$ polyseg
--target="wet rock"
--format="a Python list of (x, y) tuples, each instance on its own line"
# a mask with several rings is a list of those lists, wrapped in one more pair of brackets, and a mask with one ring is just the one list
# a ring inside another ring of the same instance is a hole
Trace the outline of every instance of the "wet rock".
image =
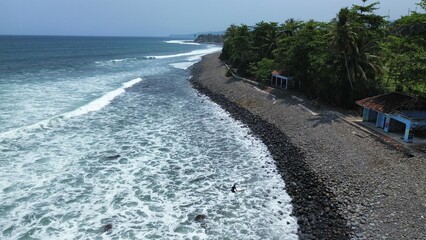
[(207, 216), (203, 214), (201, 214), (197, 215), (194, 219), (194, 221), (199, 222), (203, 222), (207, 217)]
[(118, 154), (116, 155), (107, 156), (106, 158), (108, 160), (115, 160), (121, 157), (121, 155)]
[(107, 232), (112, 231), (113, 225), (111, 224), (107, 224), (103, 226), (103, 232)]
[[(425, 205), (418, 195), (425, 189), (425, 181), (419, 181), (423, 179), (424, 157), (409, 159), (400, 152), (401, 148), (393, 146), (386, 140), (365, 138), (361, 141), (351, 133), (355, 129), (347, 124), (342, 122), (326, 109), (316, 119), (300, 114), (300, 109), (293, 107), (291, 101), (288, 105), (284, 95), (282, 102), (284, 107), (271, 107), (270, 100), (263, 100), (264, 96), (250, 95), (252, 87), (239, 83), (234, 79), (222, 78), (221, 69), (214, 70), (212, 66), (218, 66), (217, 56), (208, 57), (193, 66), (191, 82), (195, 88), (228, 111), (232, 117), (250, 127), (251, 134), (262, 140), (265, 144), (287, 186), (286, 191), (291, 196), (293, 208), (292, 214), (299, 220), (298, 234), (300, 239), (380, 239), (385, 236), (394, 239), (424, 239), (425, 226), (423, 218), (415, 217), (415, 213), (421, 213)], [(256, 107), (241, 104), (245, 109), (236, 104), (249, 101), (256, 102)], [(399, 211), (395, 216), (388, 215), (395, 210)], [(402, 227), (409, 224), (414, 227), (410, 229)], [(233, 84), (228, 84), (228, 80), (234, 80)], [(293, 137), (289, 141), (288, 136)]]
[[(235, 119), (240, 121), (249, 126), (253, 134), (262, 140), (267, 147), (271, 155), (275, 161), (266, 163), (267, 165), (274, 164), (286, 183), (286, 190), (292, 198), (293, 212), (297, 219), (299, 227), (298, 235), (300, 239), (348, 239), (351, 231), (345, 219), (338, 210), (337, 203), (332, 192), (306, 162), (306, 157), (302, 151), (297, 146), (293, 145), (291, 140), (280, 129), (244, 108), (238, 105), (230, 99), (220, 94), (213, 92), (197, 80), (200, 73), (200, 64), (196, 64), (192, 69), (193, 78), (191, 82), (194, 88), (206, 95), (213, 101), (220, 105)], [(207, 217), (204, 215), (197, 215), (194, 220), (201, 223)], [(265, 197), (269, 197), (269, 193), (264, 193)]]

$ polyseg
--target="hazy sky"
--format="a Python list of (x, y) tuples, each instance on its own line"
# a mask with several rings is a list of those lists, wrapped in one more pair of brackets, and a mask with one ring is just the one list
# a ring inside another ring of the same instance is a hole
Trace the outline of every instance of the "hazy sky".
[[(322, 21), (328, 21), (335, 17), (340, 8), (354, 4), (362, 5), (362, 0), (208, 0), (0, 0), (0, 34), (51, 35), (78, 35), (131, 36), (165, 36), (171, 34), (180, 34), (224, 30), (231, 24), (246, 24), (251, 25), (260, 21), (272, 21), (283, 22), (289, 18), (304, 20), (312, 19)], [(382, 0), (377, 13), (383, 15), (390, 13), (390, 18), (395, 19), (407, 14), (410, 9), (415, 11), (418, 0)]]

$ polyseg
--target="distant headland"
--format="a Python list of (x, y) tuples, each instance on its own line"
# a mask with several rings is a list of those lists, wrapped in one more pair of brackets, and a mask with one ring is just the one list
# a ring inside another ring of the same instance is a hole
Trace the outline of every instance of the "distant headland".
[(210, 43), (223, 44), (224, 39), (224, 35), (214, 34), (200, 34), (195, 38), (194, 42), (199, 43)]
[(225, 31), (212, 31), (208, 32), (202, 32), (187, 34), (173, 34), (168, 36), (171, 38), (176, 38), (183, 39), (194, 40), (194, 42), (203, 43), (218, 43), (222, 44), (224, 40), (224, 35)]

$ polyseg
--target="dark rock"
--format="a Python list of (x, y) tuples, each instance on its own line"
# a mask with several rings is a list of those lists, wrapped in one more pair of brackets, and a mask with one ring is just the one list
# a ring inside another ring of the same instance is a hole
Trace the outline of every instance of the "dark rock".
[(107, 232), (112, 231), (112, 229), (113, 225), (111, 224), (107, 224), (103, 226), (103, 232)]
[[(192, 73), (193, 77), (191, 83), (195, 89), (204, 94), (228, 111), (233, 118), (240, 121), (249, 126), (254, 135), (261, 139), (268, 148), (282, 177), (287, 184), (286, 191), (292, 197), (293, 213), (297, 218), (299, 226), (299, 232), (298, 234), (300, 239), (349, 239), (351, 230), (346, 221), (339, 211), (337, 201), (321, 179), (306, 163), (306, 158), (300, 149), (292, 144), (290, 139), (280, 129), (244, 108), (241, 107), (224, 96), (213, 92), (209, 89), (203, 86), (197, 79), (201, 72), (201, 62), (192, 66)], [(203, 221), (206, 215), (200, 215), (195, 218), (195, 221)], [(325, 213), (324, 209), (328, 209)]]
[(121, 157), (121, 155), (117, 154), (118, 155), (107, 156), (106, 159), (109, 160), (113, 160), (117, 159)]
[(207, 217), (207, 216), (203, 214), (201, 214), (197, 215), (194, 219), (194, 221), (199, 222), (203, 222)]

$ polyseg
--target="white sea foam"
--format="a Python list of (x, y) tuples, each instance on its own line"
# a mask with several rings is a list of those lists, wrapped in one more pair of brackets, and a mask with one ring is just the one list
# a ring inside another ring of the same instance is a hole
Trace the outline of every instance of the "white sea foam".
[(182, 62), (170, 64), (172, 66), (175, 68), (180, 69), (184, 69), (184, 70), (189, 68), (191, 66), (197, 62), (195, 61), (193, 62)]
[(196, 56), (201, 57), (201, 56), (216, 52), (220, 51), (223, 48), (215, 46), (211, 46), (205, 49), (197, 50), (196, 50), (189, 52), (176, 54), (170, 55), (149, 56), (148, 56), (145, 58), (152, 59), (164, 59), (180, 57), (194, 57)]
[(169, 40), (164, 42), (167, 42), (165, 43), (176, 44), (191, 45), (201, 45), (198, 43), (196, 43), (190, 40)]
[(103, 61), (96, 61), (95, 64), (100, 65), (109, 65), (119, 63), (127, 62), (137, 60), (137, 58), (125, 58), (123, 59), (114, 59)]
[(125, 89), (130, 87), (143, 80), (141, 78), (137, 78), (122, 84), (122, 87), (109, 92), (105, 94), (101, 97), (83, 106), (82, 106), (75, 110), (64, 114), (62, 116), (66, 117), (66, 118), (78, 116), (94, 111), (97, 111), (108, 105), (115, 98), (125, 92)]
[(68, 118), (75, 117), (89, 113), (89, 112), (98, 111), (106, 106), (111, 103), (111, 101), (117, 97), (125, 92), (125, 89), (129, 88), (143, 80), (141, 78), (137, 78), (124, 83), (123, 83), (121, 87), (112, 91), (106, 93), (102, 96), (70, 112), (65, 113), (54, 116), (48, 119), (43, 120), (32, 124), (16, 128), (0, 133), (0, 137), (14, 137), (17, 133), (30, 130), (34, 130), (38, 129), (43, 130), (49, 128), (51, 123), (59, 119), (64, 118)]
[[(285, 185), (274, 165), (265, 145), (251, 135), (249, 130), (223, 110), (203, 96), (203, 103), (192, 109), (190, 114), (184, 108), (194, 102), (171, 101), (170, 108), (144, 108), (139, 111), (128, 111), (126, 104), (110, 110), (128, 114), (132, 118), (145, 120), (116, 126), (115, 114), (100, 116), (92, 121), (81, 121), (77, 118), (67, 124), (67, 131), (47, 138), (43, 135), (22, 139), (34, 148), (4, 154), (5, 158), (11, 157), (16, 159), (0, 166), (5, 174), (0, 177), (1, 203), (8, 218), (0, 218), (4, 239), (18, 239), (31, 230), (31, 237), (38, 239), (118, 239), (122, 238), (145, 239), (164, 237), (171, 239), (206, 239), (213, 238), (224, 239), (231, 236), (236, 239), (274, 239), (297, 240), (297, 220), (291, 216), (291, 200), (283, 189)], [(231, 185), (236, 182), (247, 190), (235, 194), (230, 192)], [(200, 213), (208, 217), (202, 224), (193, 220)], [(106, 233), (101, 230), (107, 224), (112, 224), (112, 230)], [(109, 160), (105, 157), (120, 153), (119, 159)], [(115, 122), (104, 127), (102, 120)], [(134, 102), (131, 95), (128, 102)], [(195, 92), (191, 99), (197, 98)], [(44, 144), (38, 144), (42, 139)]]
[[(176, 68), (179, 69), (187, 69), (194, 64), (199, 61), (200, 61), (203, 56), (212, 53), (220, 51), (222, 49), (219, 47), (209, 47), (209, 48), (202, 50), (193, 51), (188, 53), (178, 54), (180, 56), (175, 55), (161, 56), (163, 58), (170, 58), (174, 57), (189, 56), (185, 59), (186, 61), (184, 62), (172, 63), (171, 66)], [(159, 56), (154, 56), (151, 58), (159, 58)]]
[[(194, 54), (174, 59), (154, 61), (143, 61), (130, 72), (120, 68), (128, 64), (116, 64), (120, 69), (120, 75), (108, 75), (115, 62), (109, 62), (107, 74), (90, 73), (91, 78), (83, 76), (76, 81), (72, 77), (67, 85), (63, 80), (53, 82), (61, 89), (67, 90), (66, 94), (50, 91), (42, 95), (40, 103), (63, 101), (51, 115), (45, 115), (47, 119), (32, 125), (33, 130), (23, 127), (22, 132), (10, 139), (0, 134), (0, 223), (0, 239), (163, 239), (274, 239), (297, 240), (297, 220), (291, 216), (291, 200), (284, 189), (284, 184), (265, 145), (251, 134), (249, 129), (233, 119), (217, 105), (188, 86), (185, 71), (171, 71), (170, 63), (183, 68), (200, 59), (201, 55)], [(132, 76), (142, 76), (150, 87), (143, 92), (122, 93), (142, 80)], [(81, 99), (95, 93), (98, 98), (79, 108), (74, 107)], [(229, 192), (233, 182), (247, 190), (236, 194)], [(208, 217), (202, 224), (193, 220), (197, 214), (204, 214)], [(101, 114), (81, 115), (101, 108)], [(111, 231), (103, 232), (105, 224), (112, 224)], [(118, 79), (134, 80), (121, 84), (116, 84)], [(45, 86), (52, 85), (50, 80), (39, 91), (46, 91)], [(36, 121), (44, 118), (41, 112)]]

